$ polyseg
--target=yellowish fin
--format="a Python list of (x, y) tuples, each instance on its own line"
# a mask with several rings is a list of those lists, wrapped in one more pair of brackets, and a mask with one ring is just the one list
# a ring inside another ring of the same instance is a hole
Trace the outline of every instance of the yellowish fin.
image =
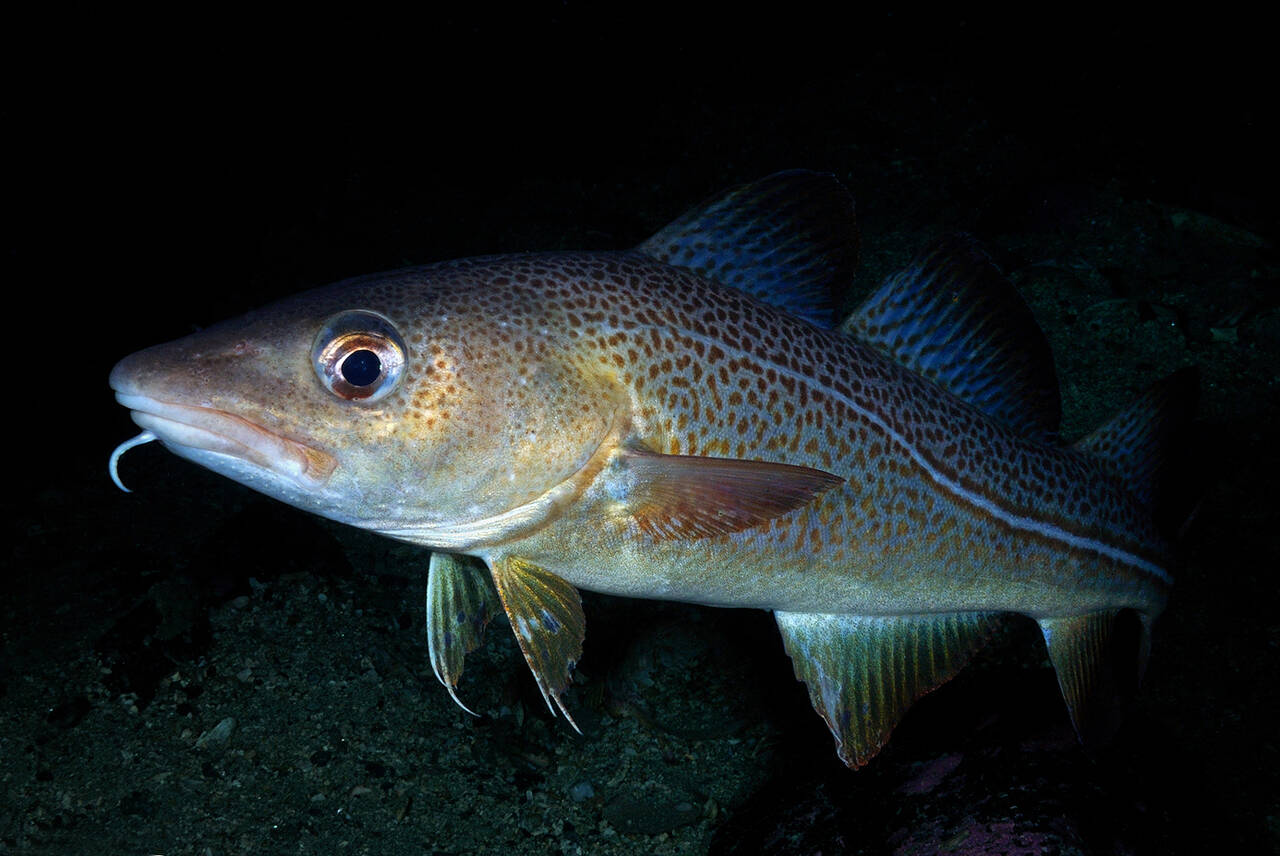
[(775, 617), (797, 678), (807, 685), (812, 704), (825, 721), (836, 740), (839, 757), (852, 769), (866, 764), (887, 741), (892, 730), (913, 702), (956, 675), (995, 628), (998, 615), (985, 613), (957, 613), (908, 616), (869, 616), (775, 612)]
[(1142, 616), (1136, 653), (1126, 642), (1125, 634), (1116, 631), (1122, 624), (1120, 611), (1105, 611), (1064, 618), (1041, 619), (1039, 623), (1075, 732), (1082, 743), (1089, 745), (1104, 743), (1114, 735), (1121, 722), (1124, 702), (1136, 689), (1144, 671), (1150, 648), (1149, 620)]
[(459, 699), (456, 690), (463, 669), (465, 656), (481, 644), (485, 628), (495, 613), (496, 607), (492, 589), (482, 566), (476, 560), (451, 554), (435, 552), (430, 557), (426, 604), (426, 611), (430, 660), (434, 672), (456, 703), (466, 712), (477, 715)]
[(505, 556), (492, 564), (493, 579), (517, 640), (549, 709), (554, 714), (558, 708), (575, 730), (581, 732), (562, 699), (570, 683), (570, 675), (582, 652), (585, 629), (585, 619), (578, 591), (563, 579), (522, 558)]

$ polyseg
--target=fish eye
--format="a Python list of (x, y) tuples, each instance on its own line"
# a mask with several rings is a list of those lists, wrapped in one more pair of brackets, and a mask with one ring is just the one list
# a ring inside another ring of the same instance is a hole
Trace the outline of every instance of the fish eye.
[(320, 381), (331, 392), (343, 400), (367, 402), (377, 401), (395, 388), (402, 374), (406, 356), (406, 350), (402, 339), (392, 323), (382, 316), (368, 311), (359, 310), (341, 313), (327, 320), (317, 335), (312, 350), (313, 366)]
[(342, 360), (339, 371), (343, 379), (354, 386), (362, 388), (373, 385), (382, 376), (382, 369), (381, 360), (374, 351), (362, 348), (352, 352)]

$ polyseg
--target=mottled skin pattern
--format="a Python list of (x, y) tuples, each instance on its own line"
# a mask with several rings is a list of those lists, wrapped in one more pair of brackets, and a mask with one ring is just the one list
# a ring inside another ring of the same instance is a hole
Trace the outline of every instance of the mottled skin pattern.
[(842, 476), (847, 483), (810, 507), (743, 533), (676, 543), (645, 538), (599, 489), (589, 490), (560, 523), (511, 548), (583, 587), (626, 594), (818, 612), (892, 613), (990, 609), (1062, 615), (1121, 605), (1158, 612), (1166, 591), (1149, 573), (1050, 538), (1001, 524), (942, 488), (913, 458), (922, 457), (934, 471), (1020, 517), (1032, 518), (1158, 560), (1162, 547), (1127, 494), (1088, 458), (1065, 449), (1034, 444), (1008, 433), (974, 409), (845, 337), (811, 327), (735, 291), (709, 286), (682, 271), (623, 254), (509, 259), (510, 273), (489, 280), (535, 311), (524, 323), (563, 331), (568, 350), (598, 364), (602, 382), (621, 384), (630, 396), (630, 435), (665, 453), (768, 460), (809, 466)]
[[(633, 252), (515, 256), (470, 259), (353, 280), (297, 296), (190, 338), (144, 351), (122, 362), (112, 380), (167, 400), (223, 410), (333, 457), (337, 466), (318, 488), (218, 456), (176, 452), (303, 508), (426, 546), (479, 555), (490, 562), (517, 555), (583, 588), (626, 595), (818, 613), (896, 614), (982, 610), (1060, 616), (1127, 607), (1158, 615), (1168, 594), (1167, 551), (1133, 498), (1101, 464), (1068, 448), (1038, 444), (1008, 431), (976, 409), (837, 331), (822, 330), (748, 296)], [(829, 472), (846, 480), (805, 507), (745, 531), (699, 538), (657, 536), (639, 526), (618, 452), (634, 446), (661, 453), (783, 462)], [(313, 339), (327, 317), (350, 308), (379, 312), (399, 328), (409, 352), (400, 386), (375, 404), (341, 400), (321, 385), (310, 362)]]

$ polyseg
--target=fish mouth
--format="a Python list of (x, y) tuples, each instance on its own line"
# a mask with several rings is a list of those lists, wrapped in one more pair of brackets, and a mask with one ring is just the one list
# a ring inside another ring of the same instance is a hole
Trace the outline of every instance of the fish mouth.
[(130, 410), (132, 419), (144, 433), (122, 444), (112, 456), (112, 472), (116, 483), (121, 484), (114, 471), (116, 460), (128, 449), (156, 438), (173, 451), (186, 457), (207, 453), (230, 456), (291, 480), (309, 490), (315, 490), (324, 484), (337, 467), (337, 459), (324, 451), (274, 432), (238, 415), (208, 407), (170, 403), (141, 394), (116, 390), (116, 400)]

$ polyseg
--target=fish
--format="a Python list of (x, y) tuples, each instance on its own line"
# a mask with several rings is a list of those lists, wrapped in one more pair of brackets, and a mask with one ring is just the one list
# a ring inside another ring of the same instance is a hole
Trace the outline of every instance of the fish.
[(124, 452), (149, 442), (297, 508), (427, 549), (426, 623), (430, 666), (457, 705), (464, 664), (496, 614), (504, 612), (548, 709), (576, 728), (567, 693), (587, 632), (580, 591), (772, 611), (786, 651), (846, 765), (856, 769), (876, 757), (911, 704), (956, 675), (1011, 615), (1037, 622), (1074, 729), (1086, 744), (1109, 739), (1149, 657), (1152, 625), (1170, 598), (1177, 548), (1156, 517), (1171, 437), (1189, 418), (1193, 372), (1175, 371), (1090, 434), (1070, 444), (1059, 437), (1060, 401), (1052, 354), (1029, 308), (974, 237), (948, 234), (927, 246), (843, 319), (837, 310), (858, 268), (859, 238), (854, 198), (834, 175), (791, 169), (713, 195), (632, 250), (481, 256), (362, 276), (297, 294), (188, 336), (126, 356), (111, 370), (109, 385), (142, 433), (118, 446), (108, 464), (114, 482)]

